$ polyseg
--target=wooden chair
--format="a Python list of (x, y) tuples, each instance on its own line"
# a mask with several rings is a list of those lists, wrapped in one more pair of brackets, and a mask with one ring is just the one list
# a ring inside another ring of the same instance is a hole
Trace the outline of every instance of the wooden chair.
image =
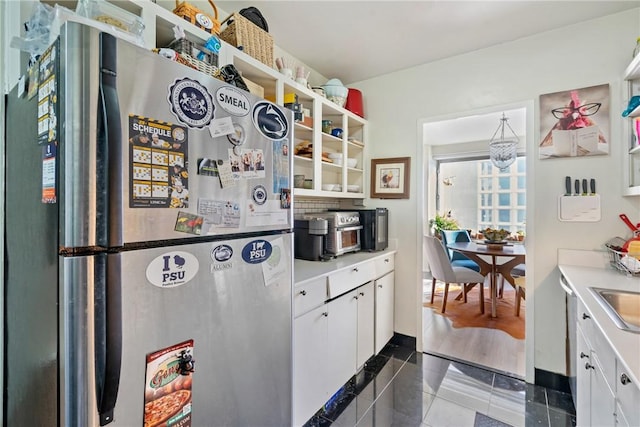
[(457, 283), (463, 285), (463, 292), (465, 293), (479, 283), (480, 295), (480, 310), (484, 315), (484, 283), (485, 277), (473, 270), (465, 267), (452, 266), (445, 249), (440, 240), (431, 236), (426, 236), (426, 253), (432, 276), (431, 304), (434, 300), (436, 280), (439, 280), (445, 283), (445, 286), (441, 312), (445, 312), (448, 293), (450, 283)]
[(521, 300), (525, 300), (525, 292), (526, 276), (514, 276), (516, 294), (515, 299), (516, 297), (515, 306), (515, 316), (519, 316), (520, 310)]

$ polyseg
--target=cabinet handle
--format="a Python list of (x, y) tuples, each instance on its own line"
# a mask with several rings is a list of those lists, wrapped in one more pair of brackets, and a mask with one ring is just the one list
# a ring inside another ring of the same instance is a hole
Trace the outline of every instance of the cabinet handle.
[(624, 373), (622, 373), (620, 377), (621, 384), (626, 385), (632, 382), (630, 378)]
[(580, 356), (581, 360), (583, 358), (589, 358), (589, 355), (582, 352), (581, 351)]
[(328, 312), (324, 312), (321, 314), (325, 317), (328, 317)]
[(359, 293), (360, 296), (364, 296), (365, 294), (362, 292)]
[(588, 319), (592, 318), (588, 315), (589, 314), (584, 313), (583, 312), (582, 318), (583, 320)]
[(359, 270), (356, 266), (355, 268), (353, 268), (354, 273), (355, 272), (359, 272)]
[(356, 300), (358, 299), (358, 296), (357, 295), (352, 298)]
[(302, 290), (301, 292), (300, 290), (300, 294), (303, 296), (305, 296), (307, 294), (306, 290)]
[(595, 370), (595, 367), (589, 363), (586, 363), (585, 365), (585, 369), (591, 369)]
[(389, 263), (390, 261), (391, 260), (387, 258), (383, 261), (386, 263)]
[(383, 285), (381, 284), (378, 285), (379, 288), (383, 288)]

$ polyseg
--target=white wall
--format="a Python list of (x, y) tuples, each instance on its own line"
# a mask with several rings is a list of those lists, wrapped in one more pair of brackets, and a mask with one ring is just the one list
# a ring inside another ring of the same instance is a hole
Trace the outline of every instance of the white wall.
[[(621, 136), (621, 112), (624, 108), (622, 73), (631, 59), (639, 27), (639, 8), (421, 66), (361, 82), (354, 86), (362, 90), (365, 97), (367, 118), (370, 122), (371, 158), (411, 156), (411, 198), (407, 200), (367, 200), (367, 205), (390, 207), (390, 233), (400, 241), (396, 265), (396, 308), (395, 331), (418, 337), (421, 291), (420, 274), (422, 266), (420, 238), (416, 238), (422, 231), (419, 191), (431, 183), (417, 183), (422, 170), (418, 156), (422, 155), (420, 124), (432, 118), (507, 104), (534, 102), (535, 110), (533, 128), (527, 130), (533, 141), (527, 148), (528, 161), (528, 200), (531, 210), (527, 218), (528, 279), (527, 284), (528, 306), (534, 309), (534, 363), (536, 368), (565, 374), (564, 332), (565, 328), (565, 310), (564, 295), (558, 285), (557, 248), (599, 249), (609, 237), (629, 234), (617, 215), (624, 211), (638, 222), (640, 215), (638, 198), (622, 198), (622, 155), (627, 139)], [(611, 84), (611, 115), (610, 156), (542, 160), (537, 159), (537, 142), (540, 138), (538, 103), (538, 95), (605, 83)], [(557, 220), (557, 196), (563, 192), (565, 175), (582, 178), (596, 178), (602, 199), (602, 221), (598, 223), (565, 223)], [(447, 42), (443, 40), (425, 40), (425, 44)]]

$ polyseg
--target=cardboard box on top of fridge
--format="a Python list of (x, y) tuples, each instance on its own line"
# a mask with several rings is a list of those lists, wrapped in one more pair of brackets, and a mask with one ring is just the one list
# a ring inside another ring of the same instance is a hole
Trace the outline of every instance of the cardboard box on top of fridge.
[(264, 88), (256, 83), (250, 80), (245, 77), (242, 78), (249, 89), (249, 90), (251, 94), (264, 98)]

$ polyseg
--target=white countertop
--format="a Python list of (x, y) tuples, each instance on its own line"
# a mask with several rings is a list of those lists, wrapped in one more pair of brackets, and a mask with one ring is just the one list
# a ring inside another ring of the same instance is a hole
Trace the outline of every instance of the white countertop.
[(633, 383), (640, 386), (640, 334), (622, 330), (617, 327), (588, 288), (595, 287), (640, 292), (640, 277), (628, 277), (613, 268), (599, 268), (559, 264), (559, 268), (571, 287), (590, 313), (593, 319), (627, 370), (627, 374), (631, 379)]
[(298, 285), (309, 280), (315, 279), (343, 269), (350, 268), (356, 265), (364, 262), (397, 253), (395, 249), (386, 249), (386, 250), (374, 252), (358, 252), (341, 255), (336, 258), (326, 261), (310, 261), (294, 259), (294, 284)]

